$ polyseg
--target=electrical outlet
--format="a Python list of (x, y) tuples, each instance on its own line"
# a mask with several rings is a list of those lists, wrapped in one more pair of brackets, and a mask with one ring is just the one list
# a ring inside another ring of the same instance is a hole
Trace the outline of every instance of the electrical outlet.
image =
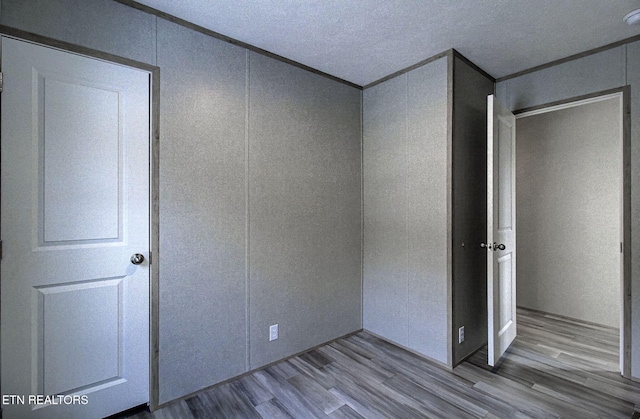
[(273, 341), (278, 339), (278, 324), (274, 324), (269, 327), (269, 341)]
[(465, 327), (463, 326), (462, 325), (459, 329), (459, 344), (463, 343), (465, 338)]

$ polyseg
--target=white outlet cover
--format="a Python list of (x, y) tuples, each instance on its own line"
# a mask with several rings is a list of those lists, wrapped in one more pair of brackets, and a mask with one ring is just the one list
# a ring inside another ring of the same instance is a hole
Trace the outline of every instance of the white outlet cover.
[(269, 341), (273, 341), (278, 339), (278, 324), (274, 324), (269, 327)]

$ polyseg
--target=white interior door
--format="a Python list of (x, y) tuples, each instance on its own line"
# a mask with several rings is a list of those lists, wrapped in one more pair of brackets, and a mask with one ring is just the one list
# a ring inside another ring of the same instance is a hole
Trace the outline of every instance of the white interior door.
[(487, 177), (487, 290), (488, 312), (488, 364), (494, 366), (516, 337), (516, 254), (515, 169), (515, 116), (490, 94), (488, 100)]
[(149, 256), (149, 215), (150, 75), (146, 72), (9, 38), (2, 37), (3, 85), (1, 114), (1, 229), (3, 244), (1, 267), (1, 394), (17, 396), (3, 406), (3, 418), (100, 418), (149, 401), (149, 266), (147, 260), (135, 266), (130, 260), (133, 253)]

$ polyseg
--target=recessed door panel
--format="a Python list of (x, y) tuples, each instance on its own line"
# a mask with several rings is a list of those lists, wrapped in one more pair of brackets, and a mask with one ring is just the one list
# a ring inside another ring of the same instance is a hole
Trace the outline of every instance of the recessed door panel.
[(39, 194), (42, 208), (42, 226), (37, 227), (43, 232), (43, 244), (98, 240), (114, 240), (120, 238), (122, 229), (121, 220), (122, 210), (121, 183), (122, 175), (121, 143), (122, 135), (121, 110), (123, 106), (121, 92), (83, 80), (77, 80), (39, 73), (35, 76), (42, 112), (38, 128), (41, 156), (42, 190)]
[(498, 162), (499, 177), (502, 187), (498, 188), (498, 228), (501, 230), (508, 230), (512, 228), (513, 224), (512, 198), (511, 187), (513, 181), (512, 176), (513, 162), (512, 158), (513, 154), (512, 149), (513, 145), (511, 141), (514, 127), (510, 124), (508, 119), (503, 117), (498, 117), (497, 121), (499, 130), (500, 130), (497, 154), (498, 158)]
[(512, 310), (513, 301), (512, 300), (513, 293), (512, 286), (512, 271), (513, 271), (511, 255), (509, 254), (498, 259), (498, 271), (500, 295), (500, 313), (498, 322), (499, 336), (502, 336), (514, 320)]
[(38, 295), (38, 320), (43, 331), (36, 344), (38, 348), (36, 361), (40, 365), (39, 372), (42, 384), (41, 394), (59, 394), (72, 393), (100, 385), (106, 381), (121, 379), (122, 355), (122, 327), (123, 313), (122, 298), (124, 277), (53, 286), (35, 288)]

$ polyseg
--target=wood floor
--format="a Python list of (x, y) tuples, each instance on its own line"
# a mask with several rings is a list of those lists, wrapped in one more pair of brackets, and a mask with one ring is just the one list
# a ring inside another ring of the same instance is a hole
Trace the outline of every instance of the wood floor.
[(618, 363), (618, 333), (615, 329), (587, 324), (531, 311), (519, 310), (518, 337), (494, 374), (486, 364), (486, 347), (451, 372), (366, 332), (361, 332), (226, 384), (218, 386), (185, 400), (171, 404), (153, 413), (146, 412), (130, 413), (126, 418), (297, 418), (530, 418), (632, 418), (636, 407), (640, 410), (640, 384), (621, 378)]

